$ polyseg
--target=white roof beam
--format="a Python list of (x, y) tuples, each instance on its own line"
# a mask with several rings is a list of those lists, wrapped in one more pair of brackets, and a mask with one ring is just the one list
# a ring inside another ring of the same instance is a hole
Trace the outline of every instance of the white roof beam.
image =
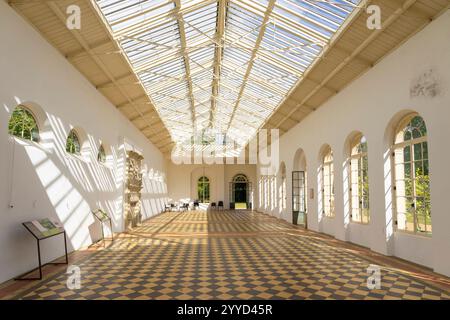
[(227, 11), (228, 0), (218, 0), (218, 10), (216, 28), (216, 33), (215, 38), (216, 44), (214, 60), (213, 71), (212, 89), (211, 106), (210, 123), (214, 123), (216, 108), (217, 101), (216, 100), (219, 93), (219, 88), (221, 73), (221, 69), (223, 53), (224, 37), (225, 29), (226, 9)]
[[(357, 48), (353, 50), (351, 54), (344, 59), (333, 71), (329, 73), (327, 77), (320, 82), (297, 106), (291, 110), (287, 116), (278, 121), (277, 126), (279, 126), (290, 116), (294, 113), (301, 107), (315, 94), (323, 87), (339, 72), (352, 61), (379, 36), (383, 32), (391, 25), (404, 13), (418, 1), (416, 0), (407, 0), (386, 19), (383, 22), (380, 29), (374, 30)], [(361, 9), (367, 4), (366, 0), (364, 4), (360, 7), (359, 12), (361, 12)]]

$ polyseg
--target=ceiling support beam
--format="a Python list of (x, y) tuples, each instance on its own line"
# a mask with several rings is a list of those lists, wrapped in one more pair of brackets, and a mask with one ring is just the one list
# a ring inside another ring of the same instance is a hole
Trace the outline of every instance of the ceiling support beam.
[[(355, 55), (355, 60), (357, 60), (361, 63), (368, 67), (372, 67), (373, 66), (373, 62), (369, 60), (358, 55), (356, 57)], [(352, 52), (341, 47), (341, 46), (336, 45), (335, 44), (334, 49), (342, 53), (347, 56), (350, 55), (351, 55)]]
[[(145, 124), (150, 127), (155, 128), (158, 123), (161, 123), (162, 125), (162, 122), (158, 120), (157, 121), (153, 121), (147, 120), (149, 121)], [(135, 117), (128, 119), (132, 122), (142, 119), (140, 116)], [(144, 114), (144, 118), (146, 116), (148, 116), (152, 113), (148, 113)], [(143, 129), (147, 128), (145, 127), (141, 128)], [(150, 119), (152, 118), (151, 116)]]
[[(86, 56), (88, 57), (91, 55), (83, 48), (79, 49), (65, 54), (66, 59), (70, 60), (74, 60), (74, 59), (82, 56)], [(109, 39), (104, 39), (100, 41), (98, 41), (94, 43), (89, 46), (91, 51), (94, 51), (99, 49), (109, 44), (113, 44), (111, 39), (107, 38)]]
[[(262, 104), (262, 102), (266, 103), (266, 102), (265, 98), (261, 97), (257, 97), (250, 94), (250, 93), (246, 93), (242, 95), (242, 98), (250, 99), (253, 102), (260, 104)], [(240, 92), (239, 92), (233, 88), (223, 83), (221, 85), (227, 89), (239, 95)], [(240, 73), (241, 72), (238, 73), (237, 69), (233, 69), (232, 73), (236, 73), (244, 78), (244, 74)], [(266, 82), (262, 84), (267, 87), (271, 87), (268, 89), (273, 89), (274, 87)], [(270, 101), (268, 104), (262, 105), (265, 109), (271, 109), (270, 105)], [(195, 83), (192, 85), (202, 91), (206, 91), (206, 89), (198, 87)], [(206, 70), (206, 68), (200, 65), (197, 65), (204, 70)], [(218, 80), (223, 80), (224, 78), (219, 77)], [(213, 78), (216, 78), (214, 74), (213, 73)], [(195, 93), (199, 90), (194, 90)], [(217, 95), (216, 99), (220, 97), (218, 96)], [(257, 81), (253, 79), (252, 79), (250, 80)], [(279, 89), (275, 89), (273, 90), (277, 90)]]
[(131, 100), (127, 100), (126, 102), (116, 105), (117, 108), (120, 109), (129, 105), (134, 106), (138, 104), (148, 104), (151, 102), (145, 101), (140, 101), (138, 100), (149, 97), (145, 94), (138, 96), (134, 98), (130, 101)]
[[(90, 51), (87, 45), (87, 50), (90, 54), (93, 60), (96, 62), (115, 85), (121, 93), (125, 96), (128, 101), (125, 105), (128, 104), (132, 105), (133, 108), (141, 117), (146, 122), (142, 112), (141, 112), (137, 106), (138, 105), (135, 101), (142, 98), (146, 98), (145, 104), (149, 104), (151, 107), (155, 108), (150, 96), (147, 93), (143, 84), (141, 83), (142, 88), (145, 93), (139, 97), (133, 98), (129, 96), (117, 82), (117, 81), (110, 73), (106, 67), (96, 55)], [(109, 37), (114, 44), (115, 48), (121, 52), (123, 52), (118, 40), (114, 38), (112, 30), (98, 6), (97, 2), (94, 0), (87, 0), (88, 3), (92, 11), (94, 16), (96, 17), (100, 24), (104, 25), (107, 33)], [(123, 58), (126, 62), (132, 71), (133, 70), (131, 62), (125, 54), (121, 54)], [(79, 40), (80, 36), (82, 41), (83, 40), (80, 33), (76, 30), (72, 30), (72, 34)], [(151, 125), (147, 124), (147, 126), (151, 131), (156, 133), (162, 130), (156, 131)], [(58, 18), (63, 18), (62, 22), (65, 23), (65, 15), (63, 15)], [(53, 5), (57, 10), (58, 7), (54, 2)], [(165, 127), (167, 134), (170, 134)], [(62, 14), (61, 10), (58, 14)], [(161, 117), (159, 117), (161, 122), (162, 122)], [(156, 141), (151, 141), (154, 143)], [(158, 114), (159, 115), (156, 109), (155, 109)]]
[[(114, 85), (115, 84), (111, 81), (108, 81), (101, 83), (97, 85), (96, 86), (97, 89), (100, 89), (109, 87)], [(121, 76), (115, 78), (115, 81), (118, 82), (122, 81), (123, 80), (127, 79), (132, 76), (134, 76), (134, 74), (130, 72), (130, 73), (125, 74)]]
[[(371, 0), (362, 0), (357, 9), (355, 9), (351, 15), (347, 19), (345, 23), (341, 26), (340, 31), (335, 34), (329, 41), (317, 58), (315, 62), (312, 63), (304, 73), (302, 77), (289, 91), (285, 96), (285, 98), (280, 102), (276, 108), (274, 108), (268, 118), (269, 120), (281, 106), (283, 106), (292, 94), (305, 79), (307, 79), (309, 74), (314, 68), (322, 59), (337, 43), (343, 34), (356, 19), (361, 15), (364, 10), (369, 4)], [(280, 127), (282, 123), (288, 119), (292, 119), (291, 116), (304, 105), (305, 100), (300, 103), (280, 121), (276, 124), (275, 128)], [(258, 131), (265, 126), (265, 122), (258, 128), (257, 132)]]
[(226, 13), (228, 2), (228, 0), (218, 0), (218, 9), (215, 40), (216, 42), (213, 71), (212, 92), (211, 101), (211, 105), (210, 122), (213, 126), (216, 118), (216, 112), (217, 98), (219, 94), (220, 79), (221, 73), (221, 68), (224, 46), (225, 38), (224, 40), (225, 26)]
[[(174, 9), (170, 11), (163, 15), (150, 16), (149, 18), (146, 18), (139, 22), (126, 27), (116, 32), (115, 37), (120, 38), (130, 34), (137, 36), (147, 31), (149, 24), (154, 28), (157, 28), (166, 23), (174, 17), (177, 18), (179, 13), (184, 15), (193, 12), (202, 8), (208, 5), (217, 1), (218, 0), (205, 0), (193, 5), (189, 6), (183, 10), (177, 9), (179, 10)], [(131, 20), (132, 16), (129, 16), (120, 21), (116, 21), (115, 24)], [(144, 15), (149, 12), (144, 10), (137, 14), (143, 16)], [(154, 7), (149, 10), (154, 10)]]
[(172, 143), (172, 141), (170, 135), (166, 134), (146, 134), (144, 133), (145, 136), (150, 139), (154, 139), (157, 141), (153, 144), (158, 145), (162, 145), (160, 144), (167, 145)]
[[(144, 117), (151, 116), (151, 115), (155, 113), (154, 112), (152, 109), (151, 111), (145, 112), (141, 115)], [(134, 117), (132, 117), (128, 119), (132, 122), (137, 120), (142, 117), (139, 115)]]
[(178, 24), (179, 31), (180, 37), (181, 49), (181, 53), (183, 57), (185, 66), (187, 84), (188, 88), (188, 94), (191, 107), (191, 115), (192, 121), (193, 131), (194, 135), (197, 129), (196, 124), (195, 104), (195, 100), (193, 94), (193, 88), (191, 76), (190, 66), (190, 62), (188, 52), (184, 22), (183, 16), (180, 10), (181, 8), (181, 0), (175, 0), (176, 9), (175, 13)]
[[(336, 94), (340, 91), (339, 90), (335, 88), (328, 85), (324, 85), (323, 88), (327, 90)], [(310, 77), (306, 78), (308, 79), (304, 79), (311, 82), (316, 86), (320, 85), (320, 82), (319, 82), (315, 80)]]
[[(74, 37), (84, 49), (91, 57), (104, 73), (116, 86), (118, 90), (128, 101), (134, 107), (135, 111), (142, 115), (142, 114), (139, 110), (134, 104), (133, 100), (129, 96), (117, 83), (114, 77), (104, 64), (99, 58), (92, 50), (80, 32), (74, 29), (75, 30), (69, 30)], [(47, 2), (48, 6), (65, 26), (66, 21), (66, 17), (65, 13), (61, 10), (55, 2)]]
[(381, 28), (375, 30), (353, 51), (351, 55), (347, 56), (333, 71), (329, 73), (327, 77), (319, 84), (300, 102), (298, 106), (292, 109), (286, 117), (282, 118), (277, 124), (279, 127), (288, 117), (294, 113), (312, 97), (323, 87), (337, 74), (352, 61), (366, 48), (380, 35), (391, 25), (404, 13), (411, 7), (415, 4), (417, 0), (405, 0), (402, 5), (389, 16), (382, 24)]
[(256, 58), (257, 54), (259, 48), (265, 33), (266, 27), (275, 4), (275, 0), (270, 0), (264, 16), (262, 23), (262, 25), (257, 38), (246, 72), (244, 76), (243, 84), (241, 86), (239, 94), (237, 100), (233, 109), (232, 115), (228, 124), (227, 131), (231, 125), (235, 114), (238, 107), (244, 91), (251, 71), (253, 67), (254, 62)]

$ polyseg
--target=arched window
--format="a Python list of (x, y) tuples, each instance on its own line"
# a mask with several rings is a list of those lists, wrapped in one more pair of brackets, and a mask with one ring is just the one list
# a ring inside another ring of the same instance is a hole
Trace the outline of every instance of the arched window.
[(270, 209), (273, 211), (275, 209), (276, 205), (276, 176), (272, 175), (270, 177), (270, 192), (271, 190), (270, 197)]
[(105, 164), (107, 159), (105, 150), (103, 145), (100, 145), (98, 152), (97, 159), (99, 163), (101, 163)]
[(396, 197), (396, 218), (397, 230), (407, 231), (415, 233), (428, 234), (432, 234), (431, 213), (430, 187), (427, 134), (427, 130), (424, 120), (415, 113), (405, 118), (399, 125), (393, 147), (393, 154), (395, 167), (395, 185), (394, 190)]
[(248, 181), (248, 180), (246, 176), (242, 174), (239, 174), (237, 175), (233, 178), (233, 182), (236, 183), (247, 183)]
[(80, 141), (78, 136), (75, 130), (72, 129), (69, 133), (66, 143), (66, 151), (71, 154), (79, 155), (81, 154), (81, 150)]
[(333, 154), (331, 148), (327, 146), (327, 148), (322, 159), (322, 166), (321, 170), (322, 176), (322, 192), (323, 214), (327, 217), (332, 218), (335, 216), (334, 203), (334, 173)]
[(352, 221), (366, 224), (370, 222), (369, 205), (369, 190), (368, 167), (368, 151), (367, 140), (362, 134), (358, 134), (353, 140), (351, 144), (351, 155), (349, 161), (349, 178), (351, 201), (350, 200), (351, 212), (351, 217)]
[(209, 203), (210, 199), (210, 183), (209, 179), (205, 176), (203, 176), (198, 179), (197, 189), (198, 191), (198, 197), (200, 202), (203, 203)]
[(40, 141), (39, 140), (39, 132), (36, 120), (32, 113), (29, 110), (22, 106), (17, 106), (13, 112), (10, 119), (8, 129), (9, 134), (20, 138), (25, 139), (36, 142)]

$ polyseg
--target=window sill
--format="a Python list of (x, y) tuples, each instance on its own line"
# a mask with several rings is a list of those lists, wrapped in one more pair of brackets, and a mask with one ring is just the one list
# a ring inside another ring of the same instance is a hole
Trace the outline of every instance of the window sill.
[(64, 157), (69, 160), (75, 160), (86, 163), (90, 163), (90, 161), (81, 155), (72, 154), (65, 152), (65, 153)]
[(399, 230), (398, 229), (394, 232), (401, 235), (403, 235), (415, 237), (427, 239), (431, 239), (432, 238), (432, 234), (421, 233), (409, 231)]
[(113, 170), (113, 166), (112, 164), (104, 163), (97, 161), (98, 166), (101, 167), (102, 167), (109, 170)]
[(366, 223), (357, 221), (354, 221), (350, 220), (350, 224), (360, 225), (365, 226), (369, 226), (370, 224), (370, 222)]
[(44, 146), (41, 142), (36, 142), (26, 139), (21, 138), (16, 136), (11, 136), (10, 134), (10, 137), (14, 142), (19, 144), (22, 146), (30, 146), (35, 147), (42, 151), (48, 153), (46, 154), (50, 154), (52, 153), (52, 149)]

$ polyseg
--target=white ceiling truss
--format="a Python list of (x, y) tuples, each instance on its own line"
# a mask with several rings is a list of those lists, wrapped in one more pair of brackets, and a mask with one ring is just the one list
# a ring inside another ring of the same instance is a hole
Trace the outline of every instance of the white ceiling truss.
[(184, 143), (205, 129), (219, 132), (243, 146), (249, 141), (302, 79), (303, 75), (318, 59), (355, 10), (360, 4), (360, 0), (219, 0), (213, 1), (189, 0), (92, 0), (97, 5), (108, 24), (114, 38), (129, 60), (134, 71), (175, 142)]
[[(282, 134), (299, 123), (335, 95), (449, 8), (449, 0), (363, 0), (359, 1), (333, 0), (178, 0), (4, 0), (46, 39), (167, 157), (176, 143), (186, 145), (193, 150), (210, 150), (212, 137), (216, 137), (215, 145), (220, 154), (232, 141), (245, 145), (253, 134), (262, 128), (278, 128)], [(69, 5), (78, 5), (82, 13), (82, 28), (74, 30), (66, 27), (66, 10)], [(378, 5), (382, 13), (381, 30), (368, 30), (366, 8), (370, 5)], [(187, 141), (191, 136), (200, 137), (200, 144), (190, 145)]]

